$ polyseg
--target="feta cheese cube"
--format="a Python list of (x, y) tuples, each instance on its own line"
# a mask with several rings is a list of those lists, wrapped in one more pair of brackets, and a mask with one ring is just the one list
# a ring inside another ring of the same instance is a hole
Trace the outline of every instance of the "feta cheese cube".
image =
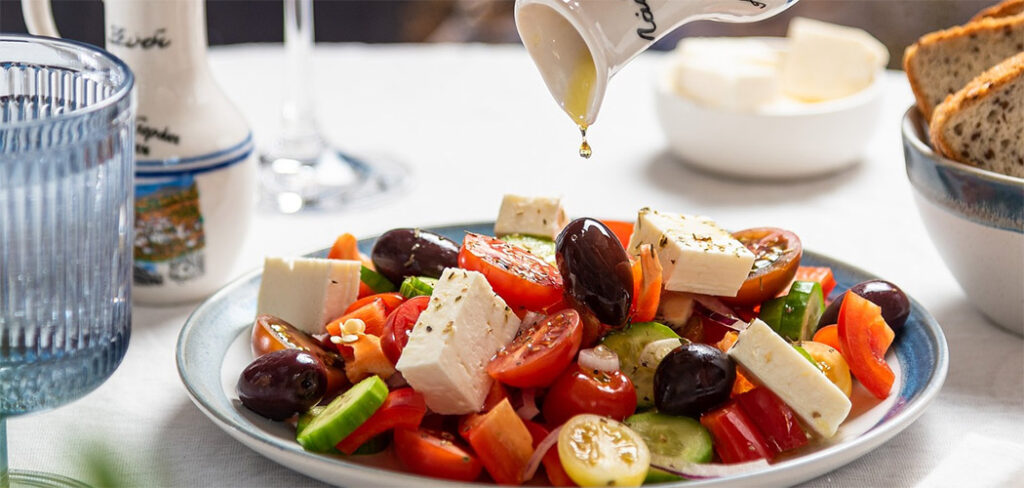
[(505, 194), (494, 227), (495, 235), (499, 237), (511, 234), (524, 234), (554, 239), (568, 222), (567, 217), (560, 198), (548, 197), (529, 197), (510, 194)]
[(478, 272), (448, 267), (443, 273), (435, 286), (428, 305), (415, 324), (396, 367), (411, 386), (424, 395), (427, 405), (432, 411), (443, 414), (463, 414), (480, 411), (493, 380), (484, 370), (491, 358), (503, 347), (514, 339), (519, 328), (520, 320), (499, 296), (495, 294), (484, 276)]
[(738, 339), (726, 353), (741, 366), (748, 377), (757, 383), (771, 390), (799, 416), (801, 420), (819, 435), (826, 438), (832, 437), (849, 413), (852, 405), (846, 395), (809, 361), (798, 352), (786, 341), (761, 320), (755, 318), (748, 328), (738, 334)]
[(806, 18), (793, 18), (788, 31), (789, 49), (781, 65), (781, 87), (787, 95), (804, 101), (815, 102), (848, 96), (869, 86), (888, 62), (889, 54), (884, 45), (865, 31), (855, 28), (831, 24)]
[(257, 314), (267, 313), (281, 318), (309, 334), (322, 334), (328, 322), (341, 315), (348, 306), (356, 300), (359, 286), (361, 263), (356, 261), (298, 257), (294, 258), (266, 257), (258, 297)]
[(750, 272), (755, 256), (741, 243), (707, 217), (660, 212), (643, 207), (639, 212), (627, 251), (633, 255), (638, 255), (641, 244), (651, 244), (656, 251), (663, 270), (663, 283), (666, 290), (722, 296), (735, 296)]

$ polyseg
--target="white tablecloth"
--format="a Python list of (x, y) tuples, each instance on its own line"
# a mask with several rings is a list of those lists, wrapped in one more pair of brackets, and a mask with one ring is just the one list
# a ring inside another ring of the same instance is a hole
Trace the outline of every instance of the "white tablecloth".
[[(808, 181), (766, 184), (721, 179), (686, 168), (670, 157), (654, 115), (652, 81), (660, 56), (645, 53), (612, 81), (599, 120), (589, 133), (595, 156), (586, 162), (576, 156), (579, 133), (551, 99), (523, 48), (468, 45), (406, 46), (321, 45), (316, 48), (314, 84), (320, 121), (329, 138), (357, 151), (385, 153), (408, 164), (415, 173), (412, 189), (379, 206), (345, 213), (286, 215), (259, 213), (236, 270), (240, 272), (258, 267), (264, 254), (293, 255), (327, 247), (341, 231), (368, 236), (396, 227), (494, 219), (502, 193), (563, 194), (571, 214), (631, 218), (641, 206), (710, 215), (731, 229), (768, 225), (795, 230), (807, 248), (840, 258), (896, 283), (930, 310), (944, 329), (951, 356), (945, 388), (918, 421), (874, 452), (807, 485), (841, 487), (939, 485), (945, 483), (972, 486), (971, 479), (995, 485), (1024, 479), (1019, 453), (1024, 442), (1024, 341), (991, 325), (969, 303), (933, 247), (917, 215), (905, 174), (898, 123), (913, 98), (901, 74), (890, 74), (883, 122), (859, 165), (838, 174)], [(176, 337), (193, 305), (161, 308), (134, 307), (132, 340), (123, 364), (105, 384), (83, 399), (52, 411), (9, 420), (10, 461), (13, 468), (44, 470), (88, 478), (87, 460), (109, 448), (113, 476), (129, 484), (151, 486), (322, 486), (318, 482), (291, 471), (249, 450), (220, 430), (191, 403), (177, 375), (174, 359)], [(251, 122), (258, 141), (268, 141), (277, 128), (283, 78), (280, 45), (217, 48), (210, 54), (214, 73)], [(981, 479), (971, 474), (988, 470), (999, 475)]]

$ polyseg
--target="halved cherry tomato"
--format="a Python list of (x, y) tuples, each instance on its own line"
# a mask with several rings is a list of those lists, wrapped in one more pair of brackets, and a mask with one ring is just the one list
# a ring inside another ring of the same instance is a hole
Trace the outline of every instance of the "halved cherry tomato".
[(581, 343), (583, 330), (579, 313), (572, 309), (566, 309), (548, 316), (524, 331), (520, 332), (512, 342), (503, 348), (487, 366), (486, 371), (493, 378), (503, 383), (521, 388), (548, 386), (562, 373), (575, 356)]
[(631, 222), (612, 220), (601, 220), (601, 222), (611, 230), (616, 236), (624, 248), (628, 249), (629, 244), (634, 228), (634, 224)]
[(296, 328), (283, 319), (267, 314), (260, 314), (255, 319), (251, 333), (251, 347), (254, 358), (271, 352), (284, 349), (296, 349), (308, 351), (320, 360), (323, 364), (327, 373), (327, 391), (326, 395), (330, 397), (350, 385), (345, 373), (343, 359), (331, 349), (325, 348), (323, 344), (315, 338)]
[(883, 345), (888, 346), (894, 335), (882, 316), (880, 307), (852, 292), (847, 292), (842, 299), (837, 326), (839, 341), (842, 347), (841, 352), (848, 363), (852, 374), (875, 396), (880, 399), (888, 397), (895, 379), (895, 375), (884, 359), (884, 354), (879, 353)]
[(748, 418), (752, 420), (763, 436), (766, 443), (776, 454), (801, 447), (808, 443), (807, 435), (800, 425), (793, 410), (767, 388), (759, 387), (737, 396), (735, 399)]
[(406, 386), (390, 392), (383, 403), (373, 415), (335, 446), (338, 450), (346, 454), (352, 454), (365, 442), (378, 435), (397, 428), (412, 429), (417, 429), (426, 413), (427, 409), (423, 395)]
[(409, 335), (419, 316), (428, 305), (430, 296), (417, 296), (402, 303), (388, 316), (381, 334), (381, 346), (385, 355), (393, 364), (397, 364), (402, 351), (408, 342)]
[(734, 305), (753, 306), (773, 297), (792, 280), (798, 268), (802, 253), (802, 243), (793, 232), (771, 227), (762, 227), (743, 230), (733, 233), (733, 237), (740, 241), (754, 254), (755, 258), (751, 271), (735, 297), (721, 297), (722, 301)]
[(522, 420), (511, 407), (510, 402), (505, 399), (488, 412), (475, 418), (468, 429), (468, 440), (486, 470), (498, 484), (512, 484), (517, 485), (522, 483), (524, 471), (533, 452), (532, 437)]
[(473, 481), (480, 476), (483, 466), (475, 455), (467, 448), (451, 433), (420, 428), (415, 430), (399, 428), (394, 431), (393, 444), (397, 457), (410, 471), (422, 475), (461, 481)]
[(582, 370), (578, 364), (574, 364), (553, 383), (544, 400), (542, 410), (545, 420), (551, 425), (561, 424), (577, 414), (588, 413), (609, 417), (620, 421), (633, 414), (636, 408), (636, 395), (634, 386), (629, 378), (620, 371), (607, 372)]
[(709, 431), (713, 439), (715, 450), (723, 463), (736, 463), (771, 458), (771, 452), (765, 442), (761, 433), (735, 401), (730, 401), (723, 406), (702, 415), (699, 422)]
[(507, 304), (513, 308), (521, 307), (531, 310), (541, 310), (561, 300), (563, 293), (562, 279), (556, 268), (542, 259), (518, 247), (490, 237), (467, 232), (458, 256), (458, 263), (461, 268), (482, 272), (495, 292), (505, 300)]
[[(542, 462), (550, 486), (569, 487), (578, 485), (569, 477), (561, 463), (557, 448), (553, 445), (542, 457)], [(543, 426), (533, 421), (523, 420), (532, 437), (533, 448), (536, 449), (541, 442), (550, 434), (549, 430)]]
[(397, 307), (405, 301), (405, 297), (396, 292), (379, 293), (372, 294), (359, 299), (354, 302), (343, 312), (347, 314), (359, 308), (376, 299), (378, 299), (382, 301), (386, 315), (390, 315)]
[(662, 267), (654, 249), (650, 244), (642, 244), (639, 249), (640, 256), (633, 265), (633, 275), (634, 279), (633, 300), (631, 308), (631, 322), (648, 322), (654, 320), (660, 301), (662, 282)]

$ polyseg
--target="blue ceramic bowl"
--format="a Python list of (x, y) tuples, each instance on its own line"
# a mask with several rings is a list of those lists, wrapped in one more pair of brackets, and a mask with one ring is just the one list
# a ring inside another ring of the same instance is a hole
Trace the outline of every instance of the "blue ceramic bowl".
[(935, 153), (929, 145), (927, 125), (916, 107), (911, 107), (903, 117), (902, 136), (908, 178), (914, 189), (914, 196), (921, 216), (934, 244), (952, 273), (968, 297), (986, 316), (999, 325), (1018, 334), (1024, 334), (1024, 179), (991, 172), (947, 159)]

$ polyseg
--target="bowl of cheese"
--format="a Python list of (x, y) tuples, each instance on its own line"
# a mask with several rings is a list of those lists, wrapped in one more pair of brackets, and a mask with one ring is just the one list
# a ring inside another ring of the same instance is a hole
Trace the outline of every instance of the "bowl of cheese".
[(787, 38), (686, 38), (669, 56), (656, 81), (656, 111), (671, 152), (687, 165), (715, 173), (750, 179), (789, 179), (811, 177), (834, 172), (857, 163), (875, 131), (881, 113), (888, 53), (884, 46), (863, 30), (801, 18), (791, 20)]

